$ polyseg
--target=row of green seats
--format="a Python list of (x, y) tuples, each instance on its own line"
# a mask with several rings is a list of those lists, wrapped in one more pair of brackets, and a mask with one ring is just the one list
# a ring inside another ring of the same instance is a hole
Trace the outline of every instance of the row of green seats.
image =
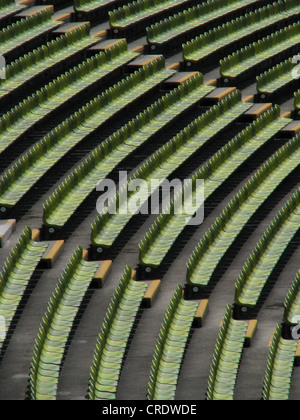
[(296, 110), (299, 110), (300, 108), (300, 90), (296, 92), (295, 91), (294, 98), (294, 105)]
[(177, 37), (182, 35), (187, 32), (202, 26), (214, 20), (223, 14), (224, 17), (225, 15), (243, 8), (256, 2), (253, 0), (207, 0), (207, 1), (172, 16), (154, 24), (147, 28), (147, 40), (149, 45), (161, 45), (168, 42)]
[(286, 50), (287, 50), (298, 45), (300, 41), (300, 23), (297, 22), (279, 30), (274, 33), (263, 38), (229, 55), (220, 61), (220, 73), (223, 78), (228, 78), (230, 79), (238, 77), (250, 69), (263, 62), (270, 60), (279, 55)]
[(160, 13), (171, 9), (177, 6), (185, 3), (189, 3), (189, 0), (136, 0), (129, 4), (109, 12), (109, 19), (111, 28), (116, 29), (121, 28), (123, 29), (136, 24), (147, 18), (152, 17)]
[(67, 60), (76, 54), (77, 54), (100, 41), (96, 38), (91, 38), (89, 35), (90, 30), (89, 23), (83, 26), (65, 34), (46, 44), (37, 48), (12, 62), (6, 66), (6, 72), (5, 79), (0, 80), (0, 98), (22, 86), (25, 86), (32, 79), (50, 70), (54, 66)]
[(258, 9), (253, 12), (248, 13), (222, 25), (207, 32), (187, 43), (183, 45), (183, 59), (189, 63), (197, 62), (217, 51), (235, 42), (275, 24), (279, 25), (279, 22), (284, 20), (299, 13), (299, 5), (293, 0), (279, 1)]
[(246, 337), (246, 333), (248, 328), (248, 321), (237, 321), (232, 318), (232, 308), (228, 305), (226, 309), (222, 324), (220, 328), (211, 367), (208, 385), (207, 400), (233, 400), (236, 382)]
[(159, 335), (153, 358), (148, 386), (147, 397), (148, 400), (174, 400), (182, 363), (188, 339), (197, 310), (200, 301), (187, 301), (182, 298), (183, 292), (183, 288), (179, 285), (176, 289), (166, 313)]
[[(79, 64), (45, 85), (39, 90), (29, 96), (5, 114), (0, 119), (1, 134), (0, 147), (0, 154), (36, 124), (41, 121), (55, 110), (62, 106), (72, 98), (75, 98), (80, 93), (90, 88), (100, 80), (111, 73), (126, 64), (128, 59), (132, 59), (138, 56), (134, 53), (129, 53), (127, 49), (127, 44), (125, 40), (120, 44), (112, 47), (113, 51), (107, 53), (101, 52)], [(119, 56), (115, 54), (119, 51)], [(125, 53), (123, 58), (124, 47)], [(112, 57), (111, 61), (108, 57)]]
[(300, 228), (300, 187), (297, 190), (280, 211), (269, 226), (246, 262), (235, 284), (235, 302), (240, 306), (248, 308), (256, 306), (264, 287), (267, 283), (269, 278), (283, 254), (297, 232)]
[(291, 57), (270, 69), (259, 76), (256, 77), (257, 87), (257, 91), (262, 97), (273, 94), (280, 89), (284, 88), (294, 80), (293, 76), (294, 70), (297, 64), (293, 57)]
[(187, 281), (190, 286), (199, 288), (207, 286), (212, 278), (214, 272), (221, 260), (247, 223), (265, 201), (272, 193), (284, 180), (289, 175), (299, 166), (300, 152), (300, 135), (290, 140), (287, 144), (283, 146), (265, 162), (236, 195), (224, 209), (220, 215), (214, 222), (196, 247), (189, 260), (187, 266)]
[(0, 21), (4, 18), (8, 16), (14, 15), (24, 10), (25, 6), (16, 3), (15, 0), (1, 0), (0, 3)]
[(19, 201), (42, 176), (73, 148), (112, 117), (157, 86), (172, 75), (174, 72), (165, 68), (165, 62), (163, 58), (159, 58), (152, 63), (135, 72), (118, 83), (111, 87), (102, 94), (93, 99), (54, 129), (41, 140), (33, 146), (8, 169), (1, 177), (0, 190), (0, 202), (2, 207), (6, 208), (10, 208), (16, 205)]
[(10, 254), (4, 262), (0, 276), (0, 316), (4, 318), (5, 322), (5, 333), (0, 335), (0, 352), (12, 322), (16, 314), (17, 310), (31, 278), (47, 249), (49, 244), (32, 241), (32, 231), (28, 226), (20, 236), (17, 243), (12, 249)]
[(265, 376), (263, 392), (263, 400), (267, 401), (270, 400), (275, 400), (277, 401), (282, 400), (286, 401), (289, 400), (290, 391), (292, 376), (293, 372), (298, 341), (286, 340), (282, 338), (282, 326), (278, 324), (274, 333), (271, 343)]
[(91, 368), (88, 396), (90, 400), (115, 400), (124, 357), (130, 335), (139, 309), (148, 286), (147, 282), (137, 282), (132, 279), (132, 270), (130, 266), (126, 266), (125, 271), (111, 301), (104, 320), (101, 331), (98, 338), (94, 354), (93, 366)]
[(293, 325), (298, 324), (298, 322), (300, 318), (300, 270), (299, 270), (293, 283), (291, 287), (288, 292), (287, 296), (284, 303), (284, 320), (285, 324), (289, 325)]
[[(174, 198), (168, 208), (164, 210), (151, 227), (139, 245), (140, 251), (140, 263), (149, 270), (160, 265), (167, 254), (180, 234), (193, 218), (196, 211), (195, 204), (198, 200), (198, 211), (204, 203), (199, 201), (197, 197), (199, 193), (198, 188), (197, 181), (204, 180), (204, 200), (206, 200), (254, 153), (288, 124), (291, 120), (280, 118), (280, 111), (279, 107), (275, 107), (267, 112), (256, 121), (241, 132), (215, 154), (191, 179), (191, 192), (186, 192), (185, 185), (182, 189)], [(177, 203), (183, 203), (184, 207), (183, 211), (173, 211), (178, 208)], [(187, 200), (195, 205), (191, 211), (186, 204)]]
[[(203, 145), (239, 118), (252, 104), (241, 102), (241, 93), (238, 91), (232, 94), (192, 122), (178, 134), (147, 159), (145, 163), (137, 170), (120, 192), (113, 197), (108, 205), (92, 224), (92, 244), (97, 247), (109, 248), (114, 242), (133, 216), (132, 212), (127, 210), (129, 204), (139, 201), (142, 206), (152, 194), (174, 171), (177, 168), (190, 158), (193, 154), (200, 150)], [(141, 188), (142, 192), (137, 192), (130, 188), (130, 183), (135, 180), (142, 180), (147, 183), (147, 189)], [(127, 200), (120, 200), (124, 195), (124, 191), (127, 196)], [(134, 201), (137, 196), (138, 200)]]
[(34, 400), (54, 400), (56, 399), (59, 376), (67, 342), (75, 320), (87, 290), (99, 267), (99, 263), (95, 262), (86, 262), (83, 258), (83, 252), (82, 248), (78, 247), (71, 258), (60, 278), (48, 305), (47, 310), (43, 318), (34, 347), (34, 354), (30, 371), (30, 398)]
[(76, 11), (82, 11), (86, 12), (90, 11), (94, 11), (110, 4), (113, 4), (115, 0), (74, 0), (73, 4), (75, 12)]
[(75, 168), (75, 169), (54, 192), (45, 203), (43, 207), (44, 211), (43, 217), (44, 225), (54, 227), (63, 227), (81, 204), (96, 187), (100, 180), (104, 180), (116, 166), (161, 129), (175, 119), (179, 117), (181, 113), (187, 110), (215, 88), (203, 85), (203, 76), (199, 74), (190, 79), (157, 101), (111, 136), (95, 149), (85, 161)]
[(14, 50), (17, 50), (21, 45), (46, 32), (52, 30), (60, 25), (62, 23), (53, 21), (51, 17), (52, 13), (51, 10), (44, 10), (40, 12), (19, 21), (7, 27), (3, 28), (0, 32), (0, 40), (1, 54), (5, 56)]

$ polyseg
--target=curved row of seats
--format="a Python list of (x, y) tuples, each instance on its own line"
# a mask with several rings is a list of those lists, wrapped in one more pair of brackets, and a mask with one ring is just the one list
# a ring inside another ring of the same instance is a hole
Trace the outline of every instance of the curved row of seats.
[(299, 6), (295, 0), (290, 0), (284, 1), (280, 1), (256, 10), (255, 11), (235, 19), (209, 31), (190, 41), (182, 46), (184, 60), (189, 65), (201, 62), (205, 58), (220, 51), (229, 45), (248, 37), (263, 29), (274, 25), (278, 25), (280, 21), (283, 21), (292, 16), (299, 14)]
[(254, 307), (257, 303), (264, 287), (267, 283), (270, 276), (287, 247), (299, 229), (300, 227), (300, 189), (298, 188), (291, 198), (283, 207), (269, 226), (253, 251), (249, 257), (242, 270), (235, 285), (236, 292), (235, 299), (236, 304), (242, 307), (243, 313), (245, 308), (249, 308)]
[(171, 76), (175, 71), (165, 69), (165, 63), (163, 58), (159, 58), (150, 64), (132, 74), (107, 90), (103, 93), (92, 100), (55, 128), (41, 140), (33, 146), (15, 163), (1, 176), (0, 199), (1, 206), (5, 209), (15, 206), (21, 199), (40, 178), (74, 147), (88, 136), (94, 132), (105, 122), (113, 117), (147, 93), (156, 88), (165, 80)]
[(289, 400), (291, 382), (295, 360), (296, 351), (298, 345), (298, 341), (286, 340), (282, 338), (282, 326), (278, 324), (272, 338), (264, 383), (263, 394), (263, 400), (274, 400), (278, 401), (283, 400)]
[(175, 291), (168, 308), (160, 331), (153, 358), (148, 386), (147, 397), (148, 400), (174, 400), (182, 362), (191, 328), (199, 305), (199, 301), (188, 301), (183, 299), (183, 290), (182, 286), (178, 286)]
[(182, 113), (190, 109), (198, 103), (201, 98), (213, 90), (215, 88), (203, 85), (203, 75), (196, 75), (160, 99), (111, 136), (92, 152), (89, 157), (72, 172), (55, 191), (44, 204), (44, 212), (43, 217), (44, 225), (51, 228), (63, 227), (81, 204), (96, 187), (100, 180), (105, 179), (109, 174), (118, 164), (150, 139), (163, 128), (182, 115)]
[(74, 6), (74, 10), (78, 12), (78, 13), (89, 12), (94, 12), (94, 13), (100, 9), (105, 7), (108, 5), (112, 5), (116, 1), (114, 0), (74, 0), (73, 4)]
[(144, 296), (149, 284), (143, 282), (137, 282), (132, 279), (132, 270), (130, 266), (126, 266), (125, 271), (111, 301), (104, 320), (102, 326), (97, 342), (94, 354), (93, 366), (91, 368), (88, 396), (90, 400), (115, 400), (123, 362), (130, 335)]
[(1, 24), (4, 19), (14, 15), (22, 11), (25, 7), (24, 5), (18, 4), (13, 0), (1, 0), (0, 5), (0, 23), (1, 21)]
[(234, 0), (209, 0), (196, 6), (154, 24), (147, 28), (147, 41), (152, 50), (158, 47), (166, 51), (170, 44), (171, 43), (184, 36), (190, 39), (190, 33), (195, 30), (200, 31), (202, 27), (213, 22), (221, 16), (226, 18), (229, 15), (237, 11), (241, 11), (251, 5), (255, 4), (257, 1), (249, 0), (244, 0), (240, 1)]
[(297, 64), (293, 57), (292, 57), (275, 66), (269, 70), (265, 72), (256, 78), (257, 84), (257, 91), (260, 95), (263, 100), (267, 95), (271, 95), (276, 94), (279, 90), (283, 89), (287, 89), (289, 84), (293, 83), (295, 80), (293, 77), (294, 70)]
[[(106, 53), (102, 52), (82, 62), (42, 87), (41, 89), (29, 96), (1, 117), (0, 122), (3, 128), (0, 144), (0, 154), (15, 142), (19, 138), (24, 135), (38, 123), (42, 122), (54, 112), (62, 108), (74, 98), (78, 100), (80, 94), (94, 87), (106, 77), (123, 66), (129, 61), (135, 58), (137, 54), (128, 52), (126, 41), (124, 41), (121, 46), (112, 47), (114, 51), (118, 51), (118, 55), (110, 52)], [(109, 59), (110, 55), (113, 59)]]
[(225, 208), (209, 229), (196, 247), (189, 260), (187, 266), (187, 283), (193, 288), (197, 287), (201, 288), (208, 285), (219, 263), (248, 222), (266, 200), (287, 177), (290, 174), (299, 167), (300, 151), (300, 137), (296, 136), (269, 158), (250, 179), (240, 191), (235, 196)]
[(238, 50), (220, 60), (220, 74), (226, 82), (236, 83), (236, 79), (246, 78), (247, 76), (256, 72), (258, 68), (266, 63), (269, 65), (270, 61), (276, 59), (283, 54), (285, 54), (294, 49), (300, 44), (300, 23), (296, 22), (280, 30)]
[[(132, 212), (128, 211), (128, 207), (134, 200), (137, 195), (134, 191), (130, 191), (130, 183), (134, 180), (142, 180), (147, 183), (147, 192), (143, 187), (142, 196), (139, 192), (139, 201), (141, 206), (151, 195), (173, 172), (216, 135), (220, 133), (238, 119), (245, 111), (251, 107), (251, 104), (241, 102), (241, 92), (234, 92), (229, 96), (203, 114), (190, 124), (177, 135), (163, 146), (151, 156), (145, 162), (128, 181), (128, 183), (110, 201), (108, 205), (108, 211), (104, 210), (96, 220), (92, 223), (92, 244), (96, 247), (108, 248), (113, 245), (118, 236), (122, 231), (133, 216)], [(128, 196), (126, 200), (119, 199), (124, 196), (122, 194), (128, 190)]]
[(246, 338), (246, 334), (248, 327), (248, 321), (237, 321), (232, 318), (232, 308), (228, 305), (221, 325), (216, 345), (210, 372), (207, 395), (207, 400), (233, 400), (238, 371)]
[(19, 21), (7, 27), (3, 28), (0, 32), (0, 41), (1, 53), (6, 59), (8, 63), (16, 56), (19, 56), (18, 52), (26, 45), (36, 38), (42, 35), (46, 35), (51, 31), (58, 27), (63, 23), (52, 20), (51, 15), (52, 14), (51, 10), (44, 10)]
[(110, 26), (116, 34), (120, 29), (122, 30), (127, 29), (131, 26), (138, 26), (144, 21), (150, 18), (152, 19), (156, 17), (156, 15), (161, 15), (162, 12), (170, 13), (174, 12), (172, 11), (179, 6), (189, 6), (191, 2), (190, 0), (137, 0), (124, 6), (109, 12), (109, 18)]
[(50, 244), (32, 241), (32, 232), (30, 227), (27, 227), (20, 236), (17, 243), (13, 248), (4, 263), (0, 275), (0, 316), (4, 318), (5, 322), (5, 334), (0, 336), (0, 352), (6, 337), (31, 278), (47, 249)]
[[(284, 127), (289, 123), (288, 119), (280, 118), (280, 109), (278, 107), (270, 110), (239, 134), (213, 156), (191, 179), (191, 192), (186, 192), (185, 186), (172, 201), (169, 207), (163, 211), (151, 227), (139, 245), (140, 251), (140, 263), (148, 270), (161, 265), (163, 260), (171, 249), (173, 244), (184, 229), (192, 220), (195, 214), (195, 204), (199, 193), (197, 181), (204, 180), (204, 199), (206, 200), (246, 161), (261, 147), (269, 141)], [(181, 204), (184, 200), (184, 207), (183, 211), (174, 211), (177, 206), (177, 201)], [(194, 204), (191, 211), (187, 208), (186, 203), (187, 199)], [(197, 212), (204, 203), (199, 202)]]
[(54, 292), (49, 302), (47, 310), (43, 318), (34, 347), (34, 354), (30, 371), (30, 398), (34, 400), (56, 400), (58, 382), (64, 354), (70, 333), (82, 302), (89, 286), (91, 282), (94, 278), (99, 266), (98, 262), (86, 262), (83, 257), (83, 250), (79, 246), (71, 258), (66, 268), (62, 274), (58, 282)]
[(46, 71), (48, 76), (57, 66), (64, 67), (68, 61), (78, 56), (88, 48), (99, 42), (99, 39), (90, 37), (90, 27), (88, 23), (81, 27), (73, 30), (25, 54), (6, 66), (6, 72), (5, 79), (0, 80), (0, 101), (9, 95), (9, 99), (13, 99), (11, 94), (15, 94), (19, 90), (28, 86), (28, 83), (32, 83), (38, 78), (44, 76)]

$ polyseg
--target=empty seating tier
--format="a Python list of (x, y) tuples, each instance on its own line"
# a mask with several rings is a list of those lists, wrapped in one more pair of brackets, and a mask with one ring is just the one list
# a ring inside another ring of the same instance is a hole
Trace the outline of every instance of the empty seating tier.
[(263, 395), (263, 400), (288, 400), (289, 398), (291, 382), (293, 371), (298, 341), (284, 340), (281, 336), (281, 326), (278, 325), (274, 333), (270, 349), (264, 384)]
[(260, 240), (244, 266), (239, 276), (235, 286), (236, 290), (235, 300), (236, 304), (240, 307), (242, 312), (245, 314), (248, 308), (257, 305), (259, 298), (270, 276), (283, 254), (285, 250), (299, 229), (300, 227), (300, 189), (298, 189), (277, 215), (272, 223), (268, 227), (265, 233)]
[[(198, 188), (197, 181), (204, 180), (204, 200), (208, 199), (226, 179), (228, 179), (234, 172), (240, 166), (260, 147), (266, 142), (273, 138), (283, 127), (287, 125), (288, 121), (280, 117), (280, 111), (278, 107), (269, 111), (258, 120), (239, 134), (228, 144), (209, 160), (207, 164), (197, 173), (191, 179), (191, 191), (187, 193), (186, 185), (175, 197), (168, 208), (164, 210), (152, 226), (140, 244), (140, 262), (149, 273), (154, 267), (158, 267), (171, 249), (177, 238), (183, 230), (192, 220), (203, 204), (197, 197), (199, 193)], [(193, 205), (190, 210), (187, 204), (188, 199)], [(184, 208), (180, 212), (180, 203), (184, 203)], [(199, 202), (198, 207), (195, 212), (195, 203)]]
[(18, 4), (13, 0), (1, 0), (0, 5), (0, 21), (1, 23), (10, 17), (24, 10), (25, 6), (20, 4)]
[(89, 36), (90, 26), (87, 24), (79, 28), (73, 30), (29, 52), (10, 63), (6, 68), (5, 79), (0, 80), (0, 101), (7, 103), (13, 99), (13, 95), (25, 88), (30, 84), (34, 85), (34, 81), (44, 76), (46, 71), (48, 75), (54, 72), (55, 68), (63, 69), (67, 62), (73, 62), (76, 58), (90, 47), (100, 41)]
[(113, 72), (119, 69), (132, 59), (136, 57), (136, 54), (128, 52), (126, 41), (112, 48), (113, 51), (109, 51), (97, 54), (94, 57), (87, 59), (41, 88), (8, 112), (2, 116), (0, 122), (3, 128), (0, 152), (2, 152), (30, 130), (32, 130), (35, 126), (72, 103), (72, 98), (77, 100), (89, 89), (96, 88), (108, 75), (111, 76)]
[(250, 0), (244, 0), (240, 1), (232, 0), (212, 0), (200, 4), (154, 24), (147, 28), (147, 38), (148, 44), (151, 49), (156, 51), (158, 50), (168, 53), (168, 48), (179, 46), (180, 39), (191, 39), (192, 35), (195, 31), (200, 32), (205, 26), (214, 22), (222, 16), (222, 19), (226, 18), (226, 15), (230, 16), (231, 14), (242, 10), (256, 3), (256, 1)]
[(46, 40), (45, 38), (49, 32), (57, 28), (61, 25), (61, 22), (57, 22), (51, 19), (51, 10), (45, 10), (24, 19), (22, 19), (15, 23), (2, 29), (0, 32), (0, 41), (1, 53), (6, 59), (8, 63), (22, 54), (23, 50), (27, 48), (29, 44), (37, 41), (35, 40), (41, 38), (41, 41)]
[(145, 28), (145, 25), (149, 22), (164, 16), (169, 16), (169, 14), (179, 9), (182, 9), (194, 2), (189, 0), (137, 0), (115, 10), (109, 12), (109, 16), (110, 26), (114, 34), (118, 34), (120, 32), (128, 37), (129, 31), (132, 27), (135, 28), (135, 33), (139, 27)]
[(222, 25), (203, 34), (191, 41), (183, 45), (183, 57), (188, 67), (195, 66), (213, 54), (217, 55), (230, 46), (230, 48), (242, 40), (264, 29), (273, 25), (278, 25), (280, 20), (284, 21), (289, 17), (299, 14), (299, 6), (294, 0), (288, 1), (283, 1), (279, 1), (270, 5), (263, 7)]
[(6, 337), (24, 294), (33, 274), (38, 266), (49, 245), (48, 243), (36, 242), (32, 240), (32, 231), (28, 226), (19, 238), (17, 243), (14, 247), (4, 263), (0, 277), (0, 316), (4, 318), (5, 322), (5, 334), (0, 337), (0, 352)]
[(95, 98), (54, 129), (28, 151), (10, 168), (1, 176), (0, 198), (0, 202), (3, 209), (14, 207), (38, 180), (64, 156), (80, 142), (97, 130), (104, 123), (147, 93), (158, 86), (162, 82), (172, 75), (175, 71), (165, 69), (164, 59), (162, 58), (137, 71)]
[(202, 97), (213, 90), (215, 88), (204, 85), (202, 75), (197, 75), (177, 88), (167, 94), (148, 108), (102, 143), (98, 148), (94, 150), (88, 158), (73, 171), (70, 175), (55, 191), (44, 205), (44, 223), (47, 228), (52, 228), (57, 229), (63, 227), (79, 206), (96, 187), (101, 180), (106, 178), (114, 168), (139, 147), (147, 142), (163, 128), (167, 127), (184, 113), (196, 105)]
[(132, 270), (130, 266), (127, 266), (118, 286), (111, 301), (98, 338), (94, 356), (93, 364), (91, 371), (88, 396), (90, 400), (115, 400), (124, 357), (134, 323), (146, 291), (149, 285), (144, 282), (137, 282), (132, 279)]
[(200, 289), (207, 286), (211, 280), (214, 272), (220, 262), (243, 229), (251, 218), (265, 201), (279, 185), (283, 182), (285, 178), (295, 170), (299, 166), (300, 141), (300, 137), (295, 137), (280, 149), (270, 158), (259, 169), (236, 195), (224, 209), (204, 236), (194, 251), (188, 262), (187, 269), (187, 280), (190, 292), (196, 288)]
[[(132, 212), (126, 210), (129, 200), (134, 201), (134, 191), (130, 191), (128, 186), (133, 179), (141, 179), (147, 182), (148, 187), (147, 191), (143, 191), (143, 198), (139, 194), (140, 206), (144, 203), (157, 188), (161, 184), (180, 166), (207, 143), (238, 119), (245, 111), (251, 107), (251, 104), (241, 102), (241, 96), (240, 92), (235, 92), (215, 106), (199, 117), (176, 136), (164, 145), (147, 160), (130, 179), (121, 192), (112, 198), (108, 206), (108, 211), (104, 210), (92, 225), (92, 243), (95, 248), (107, 248), (113, 245), (118, 236), (133, 216)], [(128, 200), (120, 201), (123, 191), (128, 189)], [(151, 180), (156, 180), (159, 182), (151, 182)], [(116, 212), (110, 211), (116, 208)]]
[(72, 329), (75, 319), (87, 290), (90, 284), (94, 278), (99, 267), (99, 263), (86, 262), (83, 257), (83, 252), (82, 248), (78, 247), (60, 278), (53, 294), (49, 302), (47, 310), (43, 318), (35, 344), (34, 355), (31, 366), (30, 375), (30, 397), (34, 400), (56, 400), (57, 389), (63, 358), (70, 333)]
[(262, 99), (265, 99), (267, 95), (268, 98), (272, 95), (282, 92), (287, 91), (288, 85), (292, 84), (296, 85), (296, 80), (294, 79), (293, 74), (296, 64), (294, 58), (292, 57), (268, 70), (256, 78), (257, 82), (257, 91)]
[[(85, 400), (112, 401), (104, 405), (102, 414), (134, 414), (134, 403), (125, 408), (113, 401), (142, 401), (157, 414), (168, 408), (148, 401), (217, 400), (299, 400), (300, 332), (300, 274), (299, 270), (300, 208), (300, 4), (299, 0), (54, 0), (0, 0), (0, 400)], [(184, 414), (189, 404), (169, 408), (171, 414)]]
[(248, 321), (237, 321), (232, 318), (232, 308), (228, 306), (225, 313), (219, 333), (211, 367), (207, 395), (208, 400), (234, 400), (234, 393), (239, 367), (246, 338), (246, 334), (248, 327)]
[(243, 48), (220, 60), (220, 74), (225, 83), (236, 83), (238, 78), (240, 80), (245, 80), (250, 74), (254, 74), (264, 66), (269, 65), (270, 60), (276, 59), (284, 54), (290, 54), (290, 53), (298, 50), (300, 39), (299, 31), (300, 25), (299, 23), (294, 23)]
[(182, 286), (178, 286), (175, 291), (174, 295), (167, 310), (163, 324), (161, 328), (154, 355), (151, 370), (148, 387), (147, 400), (174, 400), (182, 362), (191, 328), (199, 305), (199, 301), (187, 301), (182, 298), (183, 294)]

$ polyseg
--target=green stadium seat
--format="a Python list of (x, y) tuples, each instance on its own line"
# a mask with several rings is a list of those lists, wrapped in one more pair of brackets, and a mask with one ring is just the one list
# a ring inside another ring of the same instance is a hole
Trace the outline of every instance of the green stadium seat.
[(299, 115), (300, 105), (300, 90), (296, 92), (295, 91), (294, 98), (294, 104), (297, 115)]

